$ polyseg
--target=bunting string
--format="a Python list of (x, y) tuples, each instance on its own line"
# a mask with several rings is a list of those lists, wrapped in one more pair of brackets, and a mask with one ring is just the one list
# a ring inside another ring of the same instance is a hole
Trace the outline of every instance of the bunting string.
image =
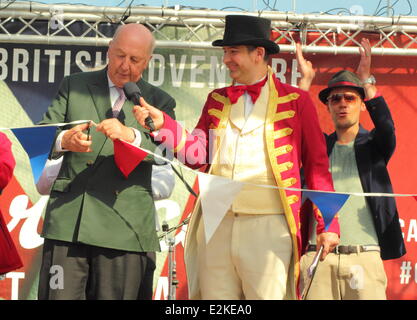
[[(241, 183), (258, 187), (265, 188), (278, 189), (292, 191), (315, 193), (324, 193), (346, 195), (351, 196), (374, 197), (413, 197), (417, 199), (417, 193), (411, 194), (389, 193), (375, 193), (353, 192), (341, 192), (300, 188), (282, 187), (270, 185), (264, 185), (256, 184), (248, 182), (241, 182)], [(71, 125), (77, 125), (86, 123), (90, 123), (95, 126), (98, 125), (91, 120), (79, 120), (66, 123), (59, 123), (40, 125), (36, 125), (24, 127), (14, 128), (0, 128), (0, 130), (10, 130), (27, 128), (46, 127), (59, 127)], [(124, 142), (149, 154), (163, 161), (171, 164), (176, 165), (186, 170), (196, 173), (196, 171), (186, 166), (180, 162), (176, 159), (170, 160), (160, 155), (150, 151), (144, 148), (136, 146), (125, 141)], [(201, 174), (208, 175), (210, 174), (198, 172)]]
[(76, 125), (88, 123), (92, 122), (92, 125), (97, 126), (97, 125), (94, 121), (90, 120), (78, 120), (67, 123), (57, 123), (51, 124), (35, 125), (22, 127), (10, 128), (0, 128), (0, 130), (6, 130), (21, 129), (28, 128), (47, 127), (59, 127), (71, 125)]
[[(343, 195), (363, 196), (368, 197), (366, 196), (383, 197), (417, 197), (417, 193), (415, 194), (409, 194), (387, 193), (375, 193), (353, 192), (342, 192), (328, 191), (300, 188), (282, 187), (270, 185), (265, 185), (255, 184), (248, 182), (244, 182), (238, 181), (245, 184), (263, 188), (278, 189), (284, 190), (306, 192), (321, 193), (338, 194)], [(144, 148), (135, 146), (137, 148), (165, 162), (175, 165), (177, 165), (186, 170), (196, 173), (196, 170), (190, 168), (180, 162), (176, 158), (174, 161), (166, 158), (160, 155), (148, 150)], [(197, 174), (210, 175), (206, 173), (200, 172)]]
[[(325, 223), (325, 231), (329, 228), (334, 217), (350, 196), (373, 197), (413, 197), (417, 201), (417, 194), (379, 193), (349, 192), (343, 192), (284, 187), (272, 185), (263, 185), (240, 181), (213, 175), (194, 170), (186, 166), (176, 159), (171, 160), (159, 154), (120, 139), (113, 140), (114, 148), (114, 161), (126, 179), (130, 174), (148, 154), (166, 163), (183, 168), (197, 174), (200, 190), (200, 194), (206, 241), (208, 243), (230, 207), (236, 196), (242, 189), (243, 184), (255, 187), (301, 192), (317, 206)], [(31, 126), (19, 128), (4, 128), (0, 130), (11, 130), (15, 135), (29, 156), (35, 183), (37, 183), (45, 164), (55, 137), (57, 127), (89, 123), (94, 126), (98, 126), (91, 120), (78, 120), (73, 122)], [(163, 237), (189, 221), (185, 219), (180, 225), (170, 229), (161, 237)], [(220, 194), (218, 190), (224, 190)]]

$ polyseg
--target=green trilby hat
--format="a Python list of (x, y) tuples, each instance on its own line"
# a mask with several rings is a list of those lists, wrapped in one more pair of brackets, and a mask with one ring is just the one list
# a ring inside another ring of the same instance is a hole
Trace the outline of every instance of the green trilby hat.
[(319, 99), (325, 104), (327, 104), (327, 99), (331, 91), (336, 88), (343, 87), (350, 87), (358, 91), (363, 100), (365, 95), (365, 93), (362, 82), (357, 76), (357, 75), (347, 70), (342, 70), (333, 76), (328, 83), (328, 87), (319, 92)]

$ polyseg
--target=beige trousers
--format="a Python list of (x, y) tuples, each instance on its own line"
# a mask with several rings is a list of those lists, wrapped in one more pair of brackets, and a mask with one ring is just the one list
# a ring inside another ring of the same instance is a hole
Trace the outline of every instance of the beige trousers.
[(202, 300), (233, 300), (244, 299), (253, 300), (258, 299), (279, 300), (284, 298), (286, 291), (287, 277), (292, 255), (292, 243), (284, 214), (265, 215), (251, 214), (235, 214), (229, 210), (207, 245), (205, 242), (203, 220), (201, 220), (197, 233), (198, 255), (198, 271)]
[[(349, 254), (339, 254), (331, 253), (326, 257), (324, 261), (320, 261), (315, 274), (308, 294), (306, 299), (311, 300), (386, 300), (386, 292), (387, 280), (382, 260), (379, 252), (375, 251)], [(302, 281), (300, 293), (303, 289), (303, 284), (308, 280), (307, 269), (311, 264), (316, 252), (308, 252), (302, 256), (300, 264)]]

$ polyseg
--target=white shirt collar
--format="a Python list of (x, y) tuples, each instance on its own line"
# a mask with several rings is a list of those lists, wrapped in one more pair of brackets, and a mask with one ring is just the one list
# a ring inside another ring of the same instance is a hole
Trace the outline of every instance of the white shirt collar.
[(108, 81), (109, 88), (115, 87), (115, 85), (111, 80), (108, 74), (109, 73), (106, 73)]

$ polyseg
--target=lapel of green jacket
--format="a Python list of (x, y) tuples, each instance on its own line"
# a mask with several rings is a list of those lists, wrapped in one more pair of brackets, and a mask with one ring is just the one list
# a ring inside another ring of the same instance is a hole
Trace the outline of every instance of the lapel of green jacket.
[[(111, 113), (111, 107), (109, 89), (107, 75), (107, 68), (99, 71), (95, 80), (90, 83), (86, 83), (94, 104), (95, 109), (98, 116), (99, 121), (98, 123), (108, 118)], [(106, 143), (110, 143), (104, 134), (95, 131), (95, 128), (91, 128), (91, 133), (93, 141), (93, 149), (97, 154), (97, 156), (103, 152), (103, 148)]]
[(107, 72), (107, 68), (106, 68), (99, 72), (97, 77), (95, 81), (91, 83), (87, 84), (89, 90), (97, 112), (99, 120), (102, 121), (107, 118), (107, 113), (111, 108), (110, 103), (110, 99), (108, 83), (106, 72)]

